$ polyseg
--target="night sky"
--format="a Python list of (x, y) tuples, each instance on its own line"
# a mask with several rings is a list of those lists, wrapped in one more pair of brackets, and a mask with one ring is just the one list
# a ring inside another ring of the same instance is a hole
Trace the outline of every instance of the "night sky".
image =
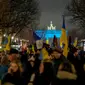
[[(43, 28), (49, 25), (51, 20), (52, 22), (53, 20), (53, 24), (58, 28), (56, 29), (60, 29), (62, 26), (62, 16), (64, 13), (66, 9), (65, 8), (68, 3), (70, 3), (70, 0), (40, 0), (40, 6), (41, 14), (40, 23), (40, 27)], [(66, 28), (70, 28), (68, 29), (72, 28), (72, 27), (71, 23), (68, 22), (68, 18), (66, 18)]]

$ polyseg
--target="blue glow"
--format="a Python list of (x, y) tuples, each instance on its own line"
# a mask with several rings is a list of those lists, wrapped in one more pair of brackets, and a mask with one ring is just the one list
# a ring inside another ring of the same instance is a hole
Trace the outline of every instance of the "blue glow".
[(61, 36), (62, 31), (60, 30), (37, 30), (35, 31), (38, 36), (42, 39), (49, 39), (54, 37), (54, 35), (58, 38), (62, 37)]

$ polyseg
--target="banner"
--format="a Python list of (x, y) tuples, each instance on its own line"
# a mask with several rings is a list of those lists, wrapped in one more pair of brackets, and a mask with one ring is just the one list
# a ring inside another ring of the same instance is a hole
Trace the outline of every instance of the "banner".
[(38, 40), (37, 39), (36, 44), (37, 49), (42, 49), (43, 45), (43, 40)]

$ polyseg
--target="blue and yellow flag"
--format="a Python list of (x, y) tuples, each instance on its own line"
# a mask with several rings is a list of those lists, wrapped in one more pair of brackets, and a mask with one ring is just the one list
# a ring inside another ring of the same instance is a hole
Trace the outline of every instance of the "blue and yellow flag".
[(32, 51), (35, 52), (35, 48), (33, 44), (32, 47)]
[(8, 38), (8, 44), (7, 42), (5, 50), (8, 50), (8, 52), (11, 48), (11, 35), (9, 35)]
[(63, 47), (63, 54), (66, 58), (68, 54), (68, 42), (66, 30), (65, 25), (65, 20), (63, 15), (63, 22), (62, 29), (62, 33), (60, 39), (60, 46)]
[(76, 47), (78, 43), (78, 38), (75, 38), (75, 40), (73, 44), (74, 47)]
[(43, 61), (44, 60), (48, 59), (48, 55), (49, 56), (47, 51), (44, 47), (42, 50)]
[(46, 49), (47, 48), (42, 48), (42, 50), (41, 50), (39, 59), (44, 62), (49, 62), (50, 60), (49, 54), (48, 53)]

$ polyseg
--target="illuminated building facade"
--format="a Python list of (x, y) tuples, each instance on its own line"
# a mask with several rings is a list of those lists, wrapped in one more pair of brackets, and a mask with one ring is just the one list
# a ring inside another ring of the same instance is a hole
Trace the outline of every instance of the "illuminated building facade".
[(45, 40), (53, 39), (54, 35), (59, 39), (61, 36), (62, 31), (61, 30), (57, 30), (55, 25), (54, 27), (51, 20), (50, 26), (47, 27), (47, 30), (37, 30), (35, 31), (38, 36), (42, 39), (47, 39)]

